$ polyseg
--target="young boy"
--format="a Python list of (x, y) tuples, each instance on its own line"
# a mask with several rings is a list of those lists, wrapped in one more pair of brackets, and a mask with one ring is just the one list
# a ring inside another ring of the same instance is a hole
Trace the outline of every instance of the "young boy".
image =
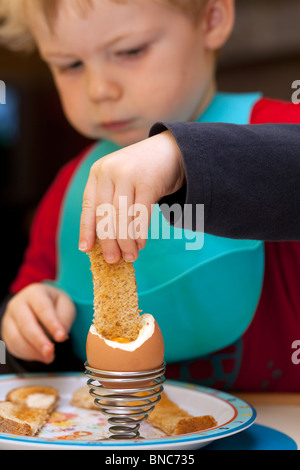
[[(146, 138), (155, 121), (219, 121), (243, 124), (268, 120), (273, 111), (265, 111), (267, 103), (258, 94), (236, 95), (217, 94), (214, 74), (217, 51), (223, 47), (231, 31), (234, 20), (234, 0), (160, 0), (121, 1), (105, 0), (93, 1), (45, 0), (35, 1), (2, 0), (1, 4), (8, 19), (1, 32), (11, 44), (18, 48), (36, 44), (42, 57), (50, 66), (67, 118), (80, 133), (101, 141), (65, 167), (47, 193), (37, 213), (30, 243), (23, 264), (11, 290), (13, 296), (7, 306), (1, 325), (2, 337), (10, 354), (27, 361), (39, 361), (49, 364), (54, 360), (54, 345), (49, 336), (58, 342), (64, 341), (70, 332), (74, 353), (81, 361), (85, 361), (85, 338), (92, 319), (92, 283), (87, 255), (77, 250), (83, 191), (92, 165), (102, 156)], [(241, 337), (253, 318), (261, 292), (264, 268), (264, 246), (258, 242), (232, 240), (206, 236), (203, 250), (186, 250), (186, 240), (179, 237), (181, 232), (174, 232), (170, 240), (153, 239), (148, 242), (135, 264), (141, 308), (154, 314), (164, 334), (169, 372), (181, 369), (181, 378), (190, 379), (190, 372), (196, 370), (191, 380), (201, 380), (205, 370), (195, 359), (233, 344), (234, 353), (224, 355), (235, 364), (225, 385), (218, 374), (223, 352), (209, 360), (209, 384), (245, 387), (259, 388), (262, 381), (260, 376), (270, 371), (269, 364), (262, 363), (260, 374), (254, 373), (244, 378), (244, 365), (252, 359), (241, 350)], [(105, 184), (98, 190), (109, 198), (112, 188)], [(280, 381), (269, 386), (281, 389), (289, 382)], [(124, 253), (125, 260), (132, 261), (136, 256)], [(194, 244), (201, 244), (201, 236)]]

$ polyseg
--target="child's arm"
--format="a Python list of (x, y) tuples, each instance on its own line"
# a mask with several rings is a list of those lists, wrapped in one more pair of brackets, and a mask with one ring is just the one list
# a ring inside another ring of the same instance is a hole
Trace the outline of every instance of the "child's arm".
[[(56, 275), (56, 245), (58, 225), (63, 198), (70, 179), (86, 152), (83, 152), (80, 156), (68, 163), (59, 173), (57, 177), (46, 193), (36, 212), (31, 231), (30, 240), (24, 259), (16, 278), (10, 287), (9, 294), (0, 307), (0, 324), (1, 338), (6, 343), (7, 349), (14, 356), (26, 360), (36, 360), (51, 364), (54, 357), (54, 344), (44, 333), (44, 327), (55, 341), (64, 341), (67, 337), (70, 325), (74, 318), (74, 308), (70, 301), (65, 294), (57, 289), (41, 284), (42, 280), (54, 280)], [(69, 306), (64, 312), (67, 316), (61, 325), (60, 318), (60, 302)], [(43, 312), (43, 305), (49, 305), (49, 317), (45, 319), (40, 318)], [(34, 344), (30, 343), (25, 335), (30, 325), (33, 329), (29, 333), (29, 338)], [(55, 326), (63, 330), (63, 334), (57, 335)], [(25, 319), (29, 317), (29, 324), (26, 323)], [(45, 322), (41, 329), (39, 324)]]
[(66, 294), (55, 287), (44, 284), (36, 283), (24, 288), (9, 301), (1, 323), (1, 336), (5, 344), (8, 351), (14, 356), (21, 359), (29, 361), (39, 361), (47, 364), (53, 362), (55, 353), (53, 340), (57, 342), (62, 342), (66, 340), (75, 316), (75, 308), (73, 303)]
[[(300, 241), (300, 160), (299, 156), (300, 140), (300, 124), (296, 124), (268, 123), (242, 125), (219, 123), (159, 123), (152, 128), (152, 133), (162, 132), (166, 129), (172, 132), (181, 151), (186, 173), (186, 192), (181, 203), (192, 205), (204, 204), (204, 232), (212, 235), (235, 239), (249, 239), (269, 241)], [(165, 200), (169, 205), (177, 201), (178, 192)], [(184, 227), (197, 230), (194, 219), (192, 226)], [(298, 122), (300, 118), (300, 109), (296, 109)], [(296, 119), (295, 110), (292, 119)]]
[[(163, 132), (97, 161), (91, 171), (84, 195), (79, 247), (84, 251), (89, 251), (94, 243), (96, 223), (96, 207), (101, 204), (111, 204), (116, 212), (116, 233), (128, 234), (131, 220), (120, 211), (119, 196), (127, 196), (129, 204), (142, 203), (150, 210), (151, 204), (166, 202), (170, 205), (176, 202), (193, 206), (203, 204), (205, 208), (204, 231), (209, 234), (229, 238), (281, 241), (300, 240), (300, 161), (299, 157), (300, 139), (300, 126), (296, 124), (266, 124), (241, 126), (232, 124), (169, 123), (156, 125), (151, 132)], [(132, 261), (138, 257), (137, 244), (130, 237), (124, 240), (117, 237), (112, 240), (101, 239), (104, 254), (112, 254), (112, 258), (106, 256), (108, 263), (119, 260), (120, 253), (133, 255)], [(193, 219), (187, 228), (196, 230), (196, 223)], [(142, 249), (145, 245), (145, 238), (136, 240)], [(149, 218), (145, 221), (144, 234), (149, 226)], [(105, 218), (113, 230), (113, 219)], [(104, 234), (98, 229), (98, 237)]]

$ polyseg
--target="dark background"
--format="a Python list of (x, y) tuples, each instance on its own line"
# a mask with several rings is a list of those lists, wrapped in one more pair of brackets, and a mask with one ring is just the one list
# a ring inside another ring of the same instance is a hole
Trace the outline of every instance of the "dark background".
[[(0, 48), (0, 79), (7, 84), (7, 104), (0, 106), (0, 201), (1, 221), (0, 240), (1, 260), (0, 283), (0, 300), (6, 293), (9, 285), (15, 276), (22, 259), (35, 209), (45, 191), (62, 165), (79, 153), (89, 142), (78, 135), (66, 122), (49, 72), (36, 54), (29, 56), (9, 52)], [(237, 12), (236, 25), (231, 38), (221, 56), (218, 71), (219, 90), (240, 92), (251, 91), (261, 91), (267, 96), (291, 101), (292, 92), (291, 85), (294, 80), (300, 80), (300, 0), (237, 0)], [(2, 112), (5, 105), (5, 110), (12, 109), (12, 120), (10, 125), (7, 117), (3, 118)]]

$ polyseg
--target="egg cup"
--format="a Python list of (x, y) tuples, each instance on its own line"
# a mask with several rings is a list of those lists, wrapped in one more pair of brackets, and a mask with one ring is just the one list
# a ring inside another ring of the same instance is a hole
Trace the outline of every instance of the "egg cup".
[(117, 440), (143, 438), (140, 434), (140, 425), (145, 420), (160, 400), (163, 389), (163, 384), (165, 380), (165, 373), (166, 365), (164, 361), (160, 367), (151, 370), (134, 372), (122, 372), (98, 370), (89, 366), (87, 362), (85, 364), (85, 373), (88, 379), (87, 383), (90, 389), (89, 392), (94, 399), (95, 404), (99, 406), (102, 413), (108, 417), (108, 421), (111, 425), (109, 429), (111, 434), (109, 438)]

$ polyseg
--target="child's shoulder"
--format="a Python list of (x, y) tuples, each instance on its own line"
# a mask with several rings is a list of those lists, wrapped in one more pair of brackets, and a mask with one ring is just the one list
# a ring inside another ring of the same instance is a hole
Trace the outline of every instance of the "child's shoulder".
[(256, 102), (252, 110), (250, 122), (251, 124), (274, 123), (293, 123), (297, 124), (300, 123), (300, 105), (291, 102), (263, 97)]

